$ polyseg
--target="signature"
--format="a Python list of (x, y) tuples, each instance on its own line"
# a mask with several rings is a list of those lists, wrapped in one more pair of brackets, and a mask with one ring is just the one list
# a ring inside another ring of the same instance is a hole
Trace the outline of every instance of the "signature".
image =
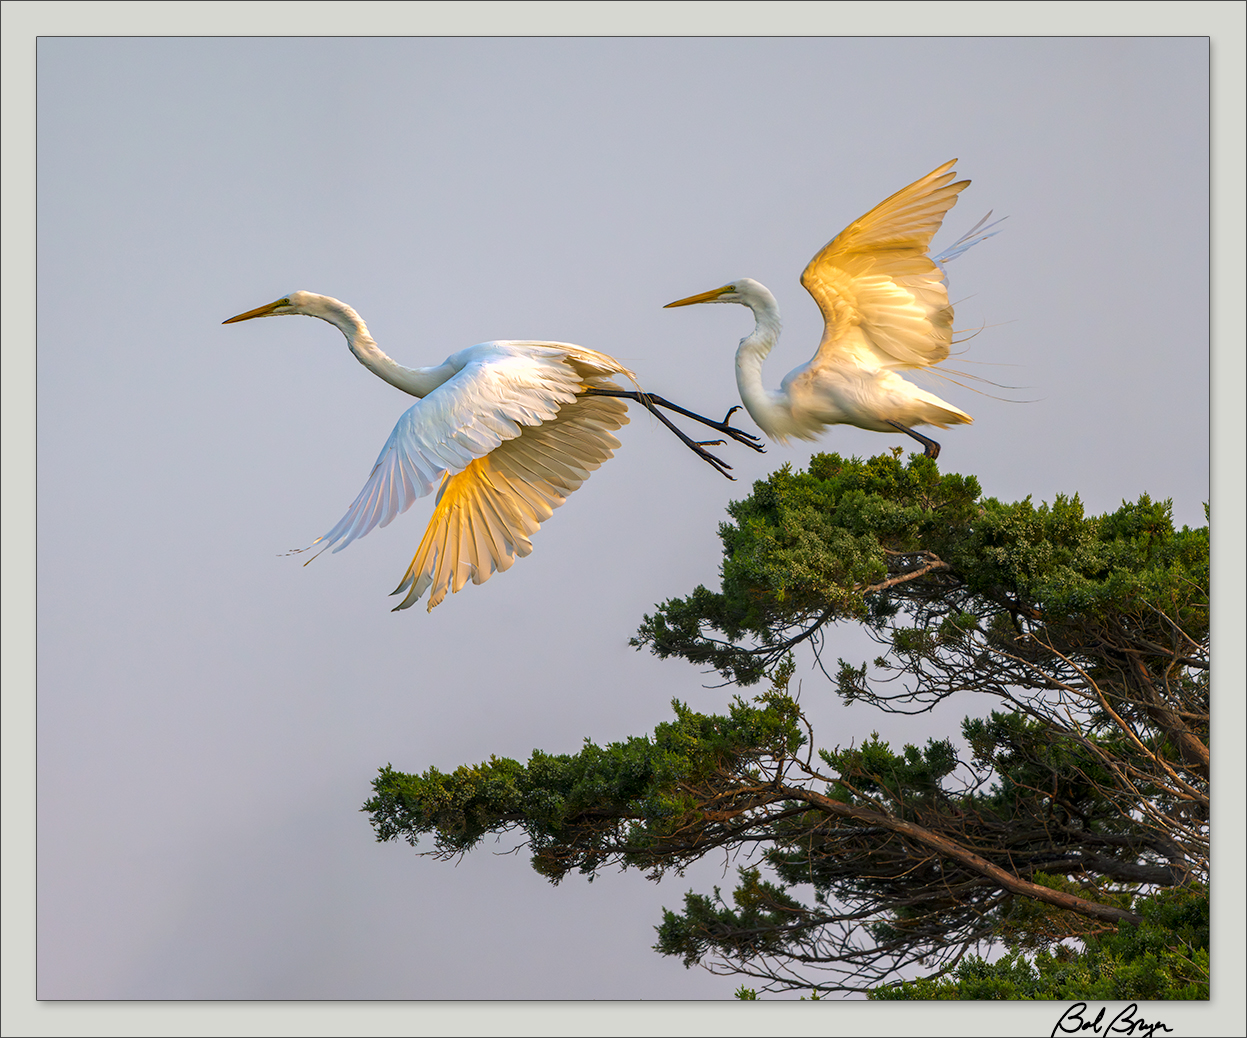
[(1131, 1003), (1106, 1021), (1107, 1009), (1101, 1008), (1093, 1019), (1088, 1020), (1085, 1015), (1088, 1010), (1087, 1003), (1077, 1002), (1065, 1010), (1050, 1034), (1050, 1038), (1059, 1034), (1082, 1034), (1089, 1031), (1094, 1035), (1140, 1035), (1152, 1038), (1158, 1030), (1172, 1032), (1172, 1028), (1159, 1021), (1148, 1023), (1138, 1013), (1137, 1003)]

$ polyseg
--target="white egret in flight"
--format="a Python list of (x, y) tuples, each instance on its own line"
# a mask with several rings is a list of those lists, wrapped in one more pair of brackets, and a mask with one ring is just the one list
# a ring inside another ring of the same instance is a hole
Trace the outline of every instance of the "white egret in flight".
[(736, 355), (737, 381), (742, 401), (757, 425), (771, 438), (784, 442), (791, 436), (811, 441), (829, 424), (847, 424), (881, 433), (897, 429), (922, 443), (927, 457), (938, 457), (940, 444), (911, 428), (922, 423), (942, 427), (974, 421), (967, 413), (903, 379), (896, 371), (932, 366), (948, 358), (952, 334), (953, 311), (940, 265), (992, 234), (979, 231), (986, 219), (934, 261), (927, 253), (930, 241), (969, 180), (954, 182), (954, 159), (883, 201), (840, 233), (811, 259), (800, 280), (819, 305), (826, 326), (814, 359), (785, 375), (778, 392), (763, 387), (761, 366), (779, 338), (781, 322), (775, 298), (762, 284), (747, 278), (666, 305), (674, 307), (698, 303), (739, 303), (753, 310), (756, 329), (741, 341)]
[(755, 436), (729, 426), (731, 410), (722, 422), (711, 421), (649, 393), (621, 390), (611, 377), (622, 376), (637, 384), (633, 374), (610, 356), (570, 344), (538, 341), (494, 341), (467, 347), (434, 367), (406, 368), (383, 353), (354, 309), (330, 297), (299, 290), (269, 304), (228, 319), (225, 324), (274, 315), (305, 315), (320, 318), (342, 331), (354, 356), (368, 369), (393, 386), (421, 400), (400, 417), (359, 495), (339, 522), (314, 544), (338, 551), (377, 526), (385, 526), (418, 498), (440, 486), (433, 515), (412, 561), (394, 594), (408, 592), (395, 609), (408, 608), (430, 588), (429, 611), (470, 579), (478, 585), (532, 551), (530, 536), (621, 444), (611, 433), (628, 422), (624, 398), (641, 402), (689, 446), (729, 478), (728, 465), (703, 448), (725, 441), (692, 441), (657, 410), (661, 406), (691, 417), (761, 451)]

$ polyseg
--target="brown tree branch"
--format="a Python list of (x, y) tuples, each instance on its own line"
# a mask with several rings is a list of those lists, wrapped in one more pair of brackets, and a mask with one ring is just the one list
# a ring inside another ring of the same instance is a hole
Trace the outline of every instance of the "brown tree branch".
[(1010, 892), (1086, 916), (1116, 923), (1122, 922), (1141, 923), (1142, 917), (1125, 910), (1101, 904), (1024, 880), (993, 864), (967, 848), (926, 828), (879, 811), (847, 804), (807, 789), (793, 788), (785, 791), (790, 799), (802, 800), (829, 814), (877, 825), (910, 838), (991, 879)]

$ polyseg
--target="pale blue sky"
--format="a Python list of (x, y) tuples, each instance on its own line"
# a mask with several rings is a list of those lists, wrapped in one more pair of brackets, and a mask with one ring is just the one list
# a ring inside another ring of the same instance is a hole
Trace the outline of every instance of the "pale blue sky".
[[(661, 906), (730, 878), (717, 860), (656, 885), (631, 872), (549, 886), (518, 858), (483, 847), (455, 866), (375, 843), (360, 807), (378, 765), (420, 770), (641, 735), (669, 717), (672, 696), (711, 712), (727, 701), (692, 667), (634, 652), (626, 641), (653, 603), (715, 581), (723, 507), (779, 463), (803, 464), (813, 449), (872, 455), (904, 439), (835, 428), (814, 448), (722, 449), (741, 479), (729, 484), (635, 411), (619, 452), (540, 531), (532, 556), (437, 608), (392, 614), (388, 597), (420, 537), (430, 502), (308, 568), (281, 554), (323, 534), (352, 500), (406, 399), (358, 366), (332, 328), (302, 319), (220, 327), (221, 320), (299, 287), (347, 300), (400, 363), (428, 365), (477, 340), (532, 337), (576, 342), (618, 357), (652, 390), (707, 413), (735, 403), (732, 350), (751, 322), (737, 306), (662, 311), (665, 302), (748, 275), (770, 286), (785, 314), (785, 335), (765, 370), (770, 385), (814, 351), (820, 318), (796, 280), (809, 257), (853, 217), (950, 157), (972, 181), (935, 244), (945, 246), (993, 208), (1004, 229), (949, 267), (958, 328), (984, 328), (968, 345), (966, 370), (1014, 387), (1011, 403), (953, 386), (931, 387), (977, 419), (941, 435), (943, 470), (977, 474), (986, 494), (1004, 499), (1078, 492), (1093, 513), (1145, 493), (1173, 500), (1176, 522), (1201, 525), (1208, 495), (1208, 42), (1203, 39), (113, 39), (44, 37), (38, 48), (39, 992), (46, 998), (725, 998), (738, 985), (651, 952)], [(839, 711), (820, 675), (800, 673), (827, 743), (868, 735), (925, 740), (928, 728)]]

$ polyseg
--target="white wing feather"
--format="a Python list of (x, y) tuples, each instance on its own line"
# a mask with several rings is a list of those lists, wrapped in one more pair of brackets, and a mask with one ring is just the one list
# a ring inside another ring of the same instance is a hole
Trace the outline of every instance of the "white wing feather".
[(987, 222), (993, 214), (994, 210), (990, 210), (987, 214), (967, 232), (950, 246), (932, 259), (944, 275), (944, 282), (947, 287), (947, 276), (943, 265), (952, 261), (977, 244), (999, 233), (991, 229), (1004, 221), (1008, 217), (1003, 217), (989, 224)]
[(461, 366), (458, 372), (400, 416), (359, 495), (339, 522), (315, 544), (338, 551), (376, 527), (384, 526), (440, 484), (435, 512), (397, 593), (410, 589), (398, 609), (409, 607), (431, 586), (429, 611), (470, 579), (478, 585), (532, 551), (530, 536), (620, 444), (610, 432), (629, 422), (622, 399), (581, 395), (587, 387), (618, 388), (609, 376), (622, 375), (635, 382), (634, 375), (607, 356), (569, 344), (534, 342), (493, 342), (472, 347), (449, 358), (448, 363)]
[(522, 428), (553, 420), (561, 405), (572, 402), (585, 383), (563, 350), (547, 343), (484, 343), (457, 354), (452, 360), (465, 362), (457, 373), (399, 417), (362, 490), (339, 522), (315, 543), (339, 551), (377, 526), (385, 526), (420, 497), (430, 494), (446, 475), (463, 471), (474, 459), (483, 457), (503, 443), (520, 435)]

